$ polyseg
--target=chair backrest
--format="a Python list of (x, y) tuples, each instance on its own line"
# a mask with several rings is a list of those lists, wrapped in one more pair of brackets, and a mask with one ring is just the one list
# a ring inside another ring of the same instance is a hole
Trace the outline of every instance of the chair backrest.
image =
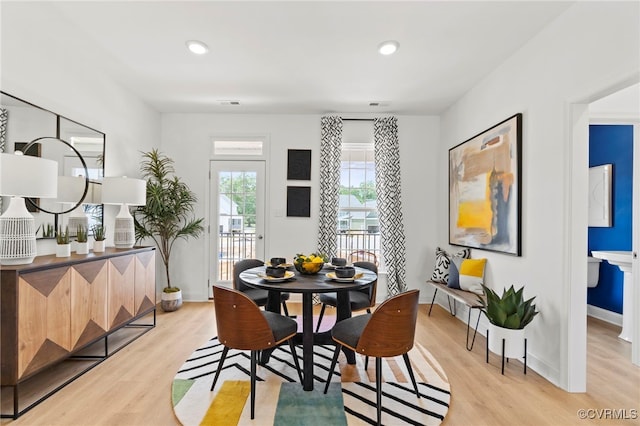
[(214, 286), (213, 290), (216, 322), (219, 341), (229, 348), (244, 350), (260, 350), (275, 346), (276, 341), (269, 325), (258, 306), (248, 297), (241, 292), (237, 290)]
[(244, 291), (250, 288), (239, 277), (240, 273), (248, 269), (261, 266), (265, 265), (261, 260), (255, 259), (244, 259), (239, 261), (234, 264), (233, 273), (233, 288), (240, 291)]
[(411, 290), (390, 298), (383, 302), (372, 314), (358, 342), (356, 353), (376, 357), (391, 357), (405, 354), (413, 347), (414, 341), (418, 307), (419, 290)]
[(377, 267), (378, 263), (377, 257), (374, 253), (364, 250), (357, 250), (349, 254), (347, 258), (348, 262), (353, 263), (363, 261), (374, 263)]
[[(360, 291), (368, 295), (370, 303), (369, 307), (374, 307), (376, 302), (377, 284), (378, 280), (376, 279), (369, 287)], [(376, 264), (372, 262), (359, 261), (353, 263), (354, 266), (366, 269), (372, 271), (377, 274), (378, 273), (378, 269)]]

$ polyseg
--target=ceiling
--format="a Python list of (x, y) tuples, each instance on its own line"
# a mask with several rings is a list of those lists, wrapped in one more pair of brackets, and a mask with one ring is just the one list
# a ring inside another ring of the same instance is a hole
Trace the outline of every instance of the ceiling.
[[(160, 112), (269, 113), (365, 113), (440, 114), (572, 4), (572, 2), (528, 1), (484, 2), (439, 1), (375, 2), (354, 0), (342, 2), (322, 1), (252, 2), (232, 1), (116, 1), (48, 2), (54, 12), (50, 16), (69, 26), (98, 52), (102, 67), (124, 86)], [(396, 54), (386, 57), (377, 53), (377, 45), (388, 38), (396, 40), (401, 44)], [(191, 39), (201, 40), (210, 47), (208, 55), (196, 56), (187, 51), (185, 42)], [(239, 101), (240, 105), (224, 105), (229, 100)]]

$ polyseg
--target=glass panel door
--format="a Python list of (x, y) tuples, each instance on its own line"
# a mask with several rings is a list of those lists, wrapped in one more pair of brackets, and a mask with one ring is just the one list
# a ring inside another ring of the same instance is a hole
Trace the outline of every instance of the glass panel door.
[(240, 260), (250, 258), (264, 259), (264, 240), (263, 236), (264, 222), (265, 165), (264, 161), (210, 161), (210, 168), (211, 184), (210, 197), (211, 249), (212, 259), (210, 271), (210, 283), (232, 287), (233, 271), (233, 264)]

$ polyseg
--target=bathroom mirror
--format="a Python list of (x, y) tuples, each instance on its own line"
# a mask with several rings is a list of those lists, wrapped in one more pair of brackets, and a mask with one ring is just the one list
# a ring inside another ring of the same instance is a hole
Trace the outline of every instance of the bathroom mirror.
[[(13, 152), (21, 149), (35, 139), (42, 138), (38, 143), (32, 145), (25, 154), (38, 156), (58, 161), (59, 176), (75, 177), (87, 175), (93, 186), (100, 183), (104, 175), (104, 166), (105, 134), (6, 93), (0, 91), (0, 152)], [(29, 199), (27, 206), (35, 218), (38, 238), (53, 238), (55, 229), (66, 226), (72, 209), (81, 200), (37, 199)], [(95, 225), (103, 223), (103, 208), (101, 204), (83, 204), (81, 208), (89, 218), (89, 230)], [(0, 205), (0, 211), (9, 204), (6, 201)], [(82, 201), (89, 201), (89, 193)], [(77, 198), (82, 198), (82, 190)], [(83, 160), (87, 168), (83, 167)]]

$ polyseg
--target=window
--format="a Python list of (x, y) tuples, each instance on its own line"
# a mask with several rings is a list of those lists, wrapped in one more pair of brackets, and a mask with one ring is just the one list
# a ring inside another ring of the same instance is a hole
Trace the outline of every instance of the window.
[(380, 244), (379, 223), (377, 209), (377, 196), (375, 186), (375, 176), (374, 147), (372, 143), (343, 143), (340, 173), (340, 187), (337, 236), (338, 256), (343, 257), (348, 257), (350, 253), (360, 250), (373, 253), (380, 260)]

